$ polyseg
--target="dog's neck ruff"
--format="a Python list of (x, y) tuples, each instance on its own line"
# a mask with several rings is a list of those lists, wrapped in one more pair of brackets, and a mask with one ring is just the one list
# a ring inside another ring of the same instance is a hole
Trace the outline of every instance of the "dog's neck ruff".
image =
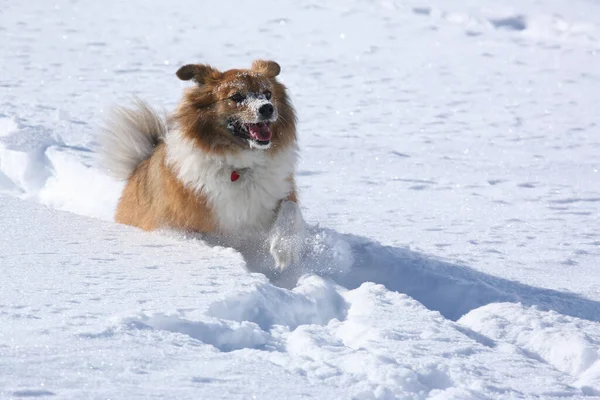
[(250, 149), (231, 154), (218, 155), (203, 151), (178, 131), (168, 132), (165, 140), (166, 146), (166, 163), (184, 185), (198, 195), (205, 197), (213, 211), (218, 228), (222, 233), (239, 235), (257, 230), (266, 231), (272, 223), (280, 200), (287, 198), (293, 189), (293, 175), (297, 158), (297, 148), (295, 144), (274, 154), (265, 151)]

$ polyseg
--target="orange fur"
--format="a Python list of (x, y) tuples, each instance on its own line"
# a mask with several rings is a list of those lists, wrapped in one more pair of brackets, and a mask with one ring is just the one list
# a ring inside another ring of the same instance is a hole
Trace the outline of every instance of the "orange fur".
[(136, 169), (126, 184), (117, 208), (115, 219), (117, 222), (139, 227), (145, 230), (152, 230), (164, 227), (169, 227), (201, 232), (210, 232), (215, 230), (215, 224), (211, 216), (211, 212), (204, 196), (197, 196), (184, 186), (174, 175), (171, 169), (165, 163), (165, 153), (164, 144), (160, 144), (152, 157), (142, 162)]

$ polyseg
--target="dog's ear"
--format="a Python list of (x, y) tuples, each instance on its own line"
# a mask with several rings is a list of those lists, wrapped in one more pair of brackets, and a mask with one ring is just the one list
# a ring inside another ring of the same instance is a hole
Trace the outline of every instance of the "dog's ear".
[(216, 80), (221, 77), (222, 73), (217, 70), (209, 65), (201, 64), (189, 64), (181, 67), (176, 73), (179, 79), (184, 80), (193, 80), (200, 84), (204, 84), (211, 79)]
[(259, 60), (255, 60), (252, 64), (251, 70), (262, 74), (270, 78), (273, 78), (279, 75), (281, 68), (279, 64), (274, 61)]

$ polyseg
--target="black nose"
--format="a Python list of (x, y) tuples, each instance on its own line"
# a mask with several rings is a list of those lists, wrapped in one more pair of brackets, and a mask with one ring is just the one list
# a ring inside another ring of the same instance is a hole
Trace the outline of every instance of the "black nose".
[(272, 104), (268, 104), (268, 103), (261, 106), (258, 111), (261, 116), (266, 119), (271, 118), (273, 114), (274, 110), (274, 108)]

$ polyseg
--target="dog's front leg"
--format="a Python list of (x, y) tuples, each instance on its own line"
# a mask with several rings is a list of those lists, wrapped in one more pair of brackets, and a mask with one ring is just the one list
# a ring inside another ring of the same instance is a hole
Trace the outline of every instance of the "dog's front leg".
[(283, 270), (290, 265), (299, 261), (302, 251), (305, 235), (305, 225), (300, 208), (297, 203), (289, 200), (283, 200), (280, 204), (278, 212), (274, 223), (269, 235), (270, 252), (274, 258), (276, 269)]

